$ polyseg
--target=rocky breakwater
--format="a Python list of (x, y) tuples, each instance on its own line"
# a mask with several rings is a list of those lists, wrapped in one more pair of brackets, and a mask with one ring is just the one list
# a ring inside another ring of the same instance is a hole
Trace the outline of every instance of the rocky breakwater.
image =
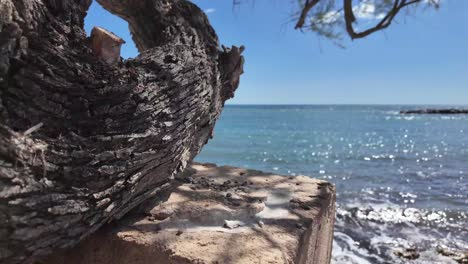
[(119, 221), (105, 227), (74, 248), (57, 254), (44, 261), (48, 263), (219, 263), (329, 263), (331, 255), (335, 209), (335, 187), (327, 182), (303, 176), (293, 177), (276, 175), (257, 171), (225, 166), (219, 167), (209, 164), (192, 164), (185, 176), (179, 179), (180, 185), (168, 193), (164, 200), (151, 200)]
[(424, 109), (408, 110), (404, 110), (400, 111), (400, 114), (445, 114), (449, 115), (454, 114), (468, 114), (468, 109), (461, 109), (452, 108), (448, 109)]

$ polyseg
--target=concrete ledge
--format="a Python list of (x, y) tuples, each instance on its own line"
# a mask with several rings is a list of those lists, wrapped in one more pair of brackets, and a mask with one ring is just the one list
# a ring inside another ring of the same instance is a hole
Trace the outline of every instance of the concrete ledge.
[(147, 203), (144, 210), (127, 216), (117, 223), (107, 226), (75, 248), (46, 259), (44, 263), (98, 263), (102, 264), (135, 263), (286, 263), (330, 263), (333, 235), (333, 229), (335, 210), (335, 187), (324, 181), (302, 176), (295, 177), (281, 176), (257, 171), (231, 167), (218, 167), (208, 164), (193, 164), (194, 173), (190, 178), (178, 179), (184, 182), (171, 193), (167, 201)]

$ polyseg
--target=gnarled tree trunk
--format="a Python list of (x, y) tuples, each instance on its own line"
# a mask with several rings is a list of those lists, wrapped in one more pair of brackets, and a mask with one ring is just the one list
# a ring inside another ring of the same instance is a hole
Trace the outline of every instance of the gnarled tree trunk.
[(83, 21), (92, 0), (0, 0), (0, 262), (13, 263), (22, 261), (31, 256), (49, 254), (53, 249), (72, 246), (107, 222), (120, 217), (146, 199), (169, 185), (174, 175), (183, 170), (207, 141), (226, 100), (230, 98), (237, 87), (243, 64), (242, 48), (220, 49), (217, 37), (203, 12), (193, 4), (185, 0), (98, 0), (106, 9), (128, 21), (135, 42), (140, 52), (138, 57), (110, 66), (93, 56), (83, 29)]

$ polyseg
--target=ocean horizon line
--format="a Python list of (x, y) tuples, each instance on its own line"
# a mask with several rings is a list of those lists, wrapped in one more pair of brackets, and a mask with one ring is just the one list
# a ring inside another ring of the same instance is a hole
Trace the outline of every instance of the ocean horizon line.
[(409, 104), (403, 104), (397, 103), (393, 104), (389, 103), (390, 104), (385, 104), (357, 103), (319, 103), (284, 103), (286, 104), (278, 103), (226, 103), (225, 106), (403, 106), (430, 107), (434, 106), (443, 107), (468, 107), (468, 104), (423, 104), (419, 103)]

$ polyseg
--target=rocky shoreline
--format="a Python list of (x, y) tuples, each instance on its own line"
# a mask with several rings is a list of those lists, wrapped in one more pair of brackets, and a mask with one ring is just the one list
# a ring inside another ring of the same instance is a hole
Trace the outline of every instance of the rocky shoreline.
[[(449, 247), (442, 246), (438, 245), (436, 249), (437, 254), (447, 257), (451, 259), (457, 263), (464, 264), (468, 264), (468, 251), (463, 251), (449, 248)], [(394, 254), (402, 259), (411, 260), (415, 260), (419, 258), (420, 254), (417, 248), (400, 248), (394, 250)]]

